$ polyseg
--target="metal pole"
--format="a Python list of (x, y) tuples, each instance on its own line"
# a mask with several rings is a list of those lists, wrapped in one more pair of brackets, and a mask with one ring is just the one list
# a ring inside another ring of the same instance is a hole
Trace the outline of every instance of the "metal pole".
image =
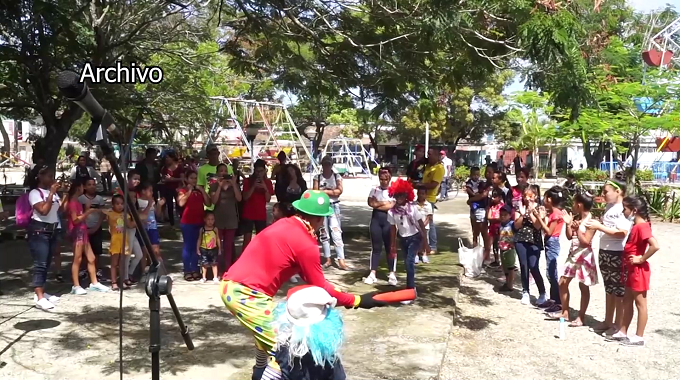
[(609, 163), (609, 173), (610, 179), (613, 178), (614, 178), (613, 169), (613, 144), (610, 139)]
[(310, 138), (310, 167), (310, 184), (313, 184), (313, 178), (315, 165), (314, 164), (314, 140)]
[(429, 149), (429, 137), (430, 129), (429, 122), (426, 122), (425, 142), (425, 157), (427, 157)]

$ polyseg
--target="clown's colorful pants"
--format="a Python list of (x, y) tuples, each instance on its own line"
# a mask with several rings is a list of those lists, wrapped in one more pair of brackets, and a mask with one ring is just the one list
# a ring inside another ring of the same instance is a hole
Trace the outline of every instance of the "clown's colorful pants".
[[(267, 364), (276, 371), (279, 371), (279, 367), (274, 358), (274, 351), (276, 332), (272, 325), (273, 319), (273, 311), (276, 305), (271, 297), (261, 292), (249, 288), (236, 282), (227, 280), (221, 282), (221, 297), (228, 310), (238, 319), (241, 324), (253, 333), (258, 351), (256, 362), (255, 369), (263, 369)], [(269, 357), (269, 363), (267, 363), (267, 357)]]

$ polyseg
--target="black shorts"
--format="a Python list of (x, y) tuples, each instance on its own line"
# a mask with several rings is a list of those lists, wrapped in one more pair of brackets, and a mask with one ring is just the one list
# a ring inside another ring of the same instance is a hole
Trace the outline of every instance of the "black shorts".
[(217, 264), (218, 248), (208, 249), (200, 248), (201, 255), (199, 259), (199, 265), (203, 267), (209, 267)]
[(259, 233), (267, 227), (267, 220), (261, 221), (257, 220), (241, 219), (240, 224), (240, 229), (242, 234), (252, 233), (254, 228), (256, 233)]
[(98, 229), (98, 230), (89, 235), (89, 239), (91, 247), (95, 256), (99, 256), (103, 254), (103, 231), (102, 229)]

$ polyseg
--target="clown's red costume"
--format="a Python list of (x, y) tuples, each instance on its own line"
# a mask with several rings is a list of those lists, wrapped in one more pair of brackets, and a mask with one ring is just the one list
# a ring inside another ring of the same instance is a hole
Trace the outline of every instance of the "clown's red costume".
[(278, 366), (273, 358), (277, 332), (272, 325), (275, 304), (272, 299), (283, 283), (287, 281), (295, 274), (299, 274), (307, 284), (322, 288), (337, 300), (337, 305), (352, 308), (370, 308), (384, 304), (373, 299), (371, 294), (360, 296), (344, 293), (326, 281), (320, 263), (316, 231), (323, 222), (323, 218), (333, 212), (328, 196), (321, 191), (307, 190), (301, 199), (293, 203), (299, 215), (279, 220), (268, 227), (254, 238), (236, 262), (223, 277), (221, 288), (221, 297), (226, 306), (239, 321), (254, 334), (258, 351), (254, 379), (260, 379), (258, 373), (264, 370), (268, 356), (272, 358), (270, 365), (263, 378), (271, 379), (280, 378), (269, 371), (278, 371)]

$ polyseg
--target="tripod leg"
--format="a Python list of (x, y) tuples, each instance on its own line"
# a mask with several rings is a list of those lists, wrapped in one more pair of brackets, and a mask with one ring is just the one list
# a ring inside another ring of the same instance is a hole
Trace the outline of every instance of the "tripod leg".
[(152, 297), (149, 299), (150, 319), (150, 343), (149, 350), (152, 356), (152, 380), (160, 380), (160, 355), (161, 343), (160, 320), (160, 297)]

